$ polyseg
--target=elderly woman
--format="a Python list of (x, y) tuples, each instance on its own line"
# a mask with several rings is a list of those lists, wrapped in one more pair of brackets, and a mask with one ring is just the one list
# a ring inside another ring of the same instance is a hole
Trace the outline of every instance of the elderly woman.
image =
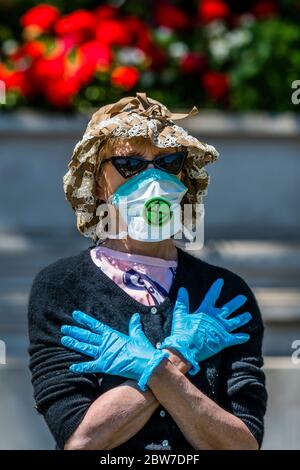
[(99, 109), (93, 116), (82, 139), (76, 146), (64, 180), (64, 190), (77, 216), (77, 226), (81, 233), (93, 240), (93, 244), (75, 256), (61, 259), (42, 270), (33, 281), (29, 303), (30, 366), (37, 410), (42, 413), (60, 449), (87, 449), (158, 450), (189, 451), (193, 449), (259, 449), (262, 442), (267, 394), (262, 366), (262, 350), (263, 324), (258, 306), (252, 291), (243, 279), (226, 269), (206, 263), (185, 250), (193, 238), (187, 239), (181, 212), (184, 204), (192, 204), (192, 223), (196, 220), (197, 204), (201, 203), (208, 183), (208, 176), (203, 167), (217, 159), (219, 153), (215, 149), (191, 136), (174, 122), (197, 113), (195, 106), (188, 115), (171, 113), (165, 106), (141, 93)]

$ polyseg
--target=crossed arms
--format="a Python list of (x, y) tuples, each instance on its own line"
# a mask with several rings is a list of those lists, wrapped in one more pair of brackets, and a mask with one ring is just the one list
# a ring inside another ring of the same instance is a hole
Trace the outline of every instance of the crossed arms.
[[(63, 447), (67, 449), (111, 449), (125, 442), (140, 430), (146, 423), (159, 404), (165, 407), (179, 427), (187, 440), (196, 449), (258, 449), (258, 443), (245, 424), (240, 419), (224, 410), (195, 387), (185, 376), (186, 372), (196, 373), (200, 370), (198, 363), (229, 346), (245, 343), (251, 337), (245, 333), (233, 334), (235, 329), (244, 325), (252, 318), (250, 312), (228, 319), (229, 315), (246, 302), (246, 296), (237, 296), (220, 309), (214, 306), (223, 286), (223, 279), (218, 279), (211, 286), (197, 310), (190, 314), (188, 294), (185, 289), (179, 289), (177, 300), (172, 315), (172, 332), (162, 343), (170, 355), (159, 362), (157, 366), (147, 376), (147, 384), (150, 388), (149, 393), (141, 393), (144, 389), (145, 381), (141, 380), (154, 353), (159, 354), (148, 340), (143, 332), (139, 316), (133, 315), (129, 324), (129, 336), (118, 332), (82, 312), (73, 312), (73, 318), (86, 329), (65, 325), (61, 329), (65, 335), (62, 339), (62, 344), (71, 349), (92, 357), (93, 361), (71, 365), (71, 370), (81, 372), (102, 372), (136, 379), (138, 384), (144, 384), (137, 388), (132, 380), (102, 395), (92, 404), (82, 422)], [(192, 363), (194, 370), (190, 371)]]
[(196, 449), (258, 449), (258, 443), (242, 420), (224, 410), (194, 386), (185, 376), (188, 367), (184, 361), (174, 354), (170, 356), (171, 361), (167, 359), (154, 371), (149, 383), (151, 390), (145, 392), (141, 392), (134, 381), (128, 380), (121, 385), (106, 392), (93, 402), (81, 423), (66, 443), (64, 449), (69, 450), (87, 450), (98, 449), (109, 450), (125, 442), (138, 432), (147, 422), (155, 410), (160, 404), (169, 412), (189, 443)]
[[(260, 326), (253, 328), (248, 342), (235, 348), (228, 348), (227, 365), (224, 375), (228, 393), (228, 406), (224, 409), (209, 398), (193, 385), (185, 375), (190, 370), (190, 365), (178, 351), (169, 349), (169, 357), (161, 362), (155, 369), (148, 381), (149, 390), (141, 391), (135, 380), (130, 379), (115, 387), (99, 395), (98, 383), (94, 375), (78, 375), (67, 371), (70, 365), (82, 360), (83, 356), (57, 346), (57, 332), (61, 324), (68, 322), (70, 318), (66, 312), (66, 305), (72, 305), (68, 293), (54, 285), (44, 283), (43, 288), (47, 291), (48, 298), (52, 298), (59, 290), (62, 307), (55, 310), (56, 318), (54, 322), (54, 308), (50, 305), (44, 306), (44, 315), (38, 326), (39, 330), (44, 330), (41, 344), (41, 333), (37, 340), (31, 332), (31, 366), (36, 401), (59, 445), (66, 449), (112, 449), (125, 442), (143, 428), (159, 405), (163, 406), (170, 414), (189, 443), (196, 449), (258, 449), (266, 398), (263, 394), (260, 400), (255, 399), (255, 395), (258, 390), (262, 391), (264, 379), (261, 369), (262, 361), (260, 349), (262, 337), (262, 330)], [(34, 290), (42, 287), (38, 282), (33, 288), (30, 303), (29, 315), (30, 325), (39, 323), (41, 308), (36, 299)], [(252, 296), (248, 309), (255, 308), (255, 302)], [(235, 393), (233, 386), (237, 381), (241, 384)], [(255, 432), (249, 432), (256, 428), (257, 421), (257, 440)], [(244, 411), (244, 403), (248, 405), (248, 410)], [(253, 427), (249, 420), (253, 414)]]

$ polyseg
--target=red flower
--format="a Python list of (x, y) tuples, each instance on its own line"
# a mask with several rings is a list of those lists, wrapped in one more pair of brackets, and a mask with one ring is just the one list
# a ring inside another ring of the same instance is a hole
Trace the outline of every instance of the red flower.
[(44, 92), (48, 102), (53, 105), (59, 108), (66, 108), (70, 106), (72, 99), (79, 91), (80, 87), (77, 78), (61, 78), (55, 81), (47, 83), (44, 89)]
[(105, 19), (114, 18), (117, 16), (118, 12), (118, 8), (114, 6), (110, 5), (101, 5), (93, 10), (94, 15), (97, 17), (97, 20), (101, 20)]
[(45, 54), (47, 46), (46, 46), (45, 42), (38, 40), (33, 40), (25, 43), (21, 48), (20, 52), (24, 57), (24, 55), (29, 57), (32, 59), (36, 59), (41, 57)]
[(131, 36), (129, 31), (125, 24), (121, 20), (109, 19), (105, 20), (99, 22), (96, 29), (96, 39), (104, 44), (112, 46), (113, 45), (125, 46), (131, 44)]
[(69, 35), (59, 38), (64, 46), (64, 49), (66, 52), (73, 48), (78, 46), (81, 41), (76, 34)]
[(107, 69), (111, 65), (113, 57), (111, 49), (105, 45), (104, 45), (98, 41), (94, 40), (85, 43), (79, 48), (85, 58), (86, 63), (92, 63), (99, 69)]
[(11, 60), (16, 61), (20, 59), (29, 58), (33, 60), (39, 57), (43, 56), (46, 51), (47, 47), (45, 42), (43, 41), (37, 40), (34, 40), (26, 42), (15, 50), (6, 54), (6, 56), (10, 58)]
[(7, 91), (15, 91), (19, 93), (24, 96), (29, 97), (32, 93), (32, 88), (30, 82), (27, 78), (26, 71), (13, 69), (8, 68), (6, 65), (0, 63), (0, 80), (4, 82)]
[(201, 0), (198, 7), (198, 13), (199, 19), (202, 24), (206, 24), (215, 20), (223, 20), (227, 18), (230, 14), (230, 10), (227, 4), (222, 0)]
[(57, 8), (51, 5), (45, 4), (41, 4), (32, 8), (25, 13), (21, 18), (21, 25), (25, 28), (34, 27), (38, 28), (41, 32), (50, 30), (54, 23), (60, 14)]
[(85, 9), (80, 9), (73, 12), (58, 19), (55, 25), (55, 30), (58, 36), (65, 37), (73, 37), (75, 42), (80, 43), (86, 40), (93, 38), (96, 26), (96, 20), (93, 14)]
[(278, 14), (278, 6), (275, 1), (269, 0), (262, 0), (264, 1), (260, 1), (255, 4), (252, 10), (252, 12), (256, 17), (260, 19), (264, 19)]
[(153, 44), (151, 31), (146, 23), (139, 19), (133, 16), (129, 16), (124, 19), (124, 25), (129, 33), (135, 46), (146, 52)]
[(113, 59), (111, 50), (107, 46), (102, 44), (95, 40), (87, 42), (80, 46), (78, 50), (77, 59), (74, 64), (68, 59), (67, 65), (69, 72), (73, 70), (73, 76), (75, 76), (80, 80), (81, 84), (85, 84), (91, 79), (94, 74), (96, 70), (101, 71), (106, 71), (111, 64)]
[(193, 74), (199, 72), (200, 72), (205, 68), (207, 64), (207, 60), (204, 56), (200, 54), (195, 52), (193, 52), (186, 54), (181, 60), (180, 65), (181, 71), (185, 74)]
[(227, 97), (229, 90), (229, 78), (226, 74), (219, 72), (212, 71), (208, 71), (202, 75), (202, 84), (206, 91), (206, 92), (211, 99), (215, 101), (220, 101)]
[(124, 25), (129, 33), (131, 38), (131, 42), (136, 47), (142, 50), (148, 57), (150, 61), (150, 65), (152, 69), (159, 70), (166, 64), (167, 57), (166, 53), (158, 46), (153, 42), (152, 32), (147, 24), (141, 20), (133, 16), (129, 16), (124, 19)]
[(31, 78), (35, 84), (36, 87), (40, 88), (45, 81), (51, 81), (56, 79), (62, 76), (64, 69), (65, 51), (66, 51), (64, 43), (59, 39), (55, 39), (47, 46), (50, 46), (50, 51), (42, 55), (36, 57), (33, 61), (30, 71)]
[(163, 26), (170, 28), (174, 30), (183, 30), (188, 28), (190, 24), (190, 20), (187, 14), (181, 9), (167, 2), (156, 5), (154, 12), (154, 19), (158, 25)]
[(47, 58), (43, 57), (39, 59), (34, 62), (31, 68), (31, 72), (32, 78), (38, 87), (42, 87), (44, 83), (48, 82), (52, 82), (59, 79), (63, 75), (64, 71), (64, 56), (62, 55), (55, 58)]
[(134, 87), (137, 83), (139, 79), (139, 74), (138, 70), (134, 67), (130, 66), (119, 66), (114, 69), (111, 76), (111, 81), (113, 85), (122, 88), (126, 90), (129, 90)]

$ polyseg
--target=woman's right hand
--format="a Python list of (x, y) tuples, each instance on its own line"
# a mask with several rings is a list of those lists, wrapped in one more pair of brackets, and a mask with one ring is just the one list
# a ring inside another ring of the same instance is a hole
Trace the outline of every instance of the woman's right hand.
[(238, 328), (248, 323), (252, 317), (249, 311), (232, 318), (227, 318), (246, 302), (247, 298), (241, 294), (237, 296), (220, 308), (214, 307), (224, 284), (224, 280), (220, 278), (215, 281), (206, 294), (204, 299), (194, 313), (189, 313), (189, 301), (187, 289), (183, 288), (179, 289), (177, 298), (173, 313), (171, 333), (163, 342), (160, 347), (162, 349), (174, 349), (180, 353), (192, 366), (188, 373), (194, 375), (200, 370), (199, 363), (228, 347), (244, 343), (251, 337), (247, 334), (243, 333), (232, 333)]
[(80, 362), (70, 366), (70, 370), (75, 373), (102, 373), (121, 376), (130, 379), (136, 380), (141, 390), (147, 390), (147, 383), (154, 369), (165, 358), (170, 356), (169, 352), (162, 351), (154, 347), (146, 336), (143, 331), (139, 313), (132, 314), (129, 324), (129, 335), (124, 334), (110, 327), (102, 322), (83, 312), (79, 311), (73, 311), (72, 318), (81, 326), (62, 325), (61, 331), (64, 335), (61, 339), (61, 343), (67, 348), (92, 358), (93, 360), (86, 362)]

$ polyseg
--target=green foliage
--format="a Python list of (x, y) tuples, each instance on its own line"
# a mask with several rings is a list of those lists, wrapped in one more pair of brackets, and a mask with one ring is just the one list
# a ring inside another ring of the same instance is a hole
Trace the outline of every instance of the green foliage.
[[(41, 2), (58, 7), (62, 15), (81, 9), (92, 10), (101, 5), (114, 5), (118, 7), (120, 20), (131, 16), (145, 22), (151, 34), (154, 48), (164, 56), (163, 66), (152, 67), (152, 52), (137, 64), (128, 64), (139, 72), (139, 81), (126, 89), (113, 83), (112, 76), (115, 69), (124, 64), (117, 54), (123, 49), (112, 45), (113, 59), (107, 70), (96, 70), (72, 98), (69, 109), (83, 112), (141, 90), (146, 90), (152, 97), (162, 101), (170, 108), (189, 108), (194, 105), (210, 108), (227, 109), (236, 111), (259, 110), (282, 111), (291, 110), (297, 112), (300, 108), (294, 105), (291, 100), (293, 82), (300, 79), (300, 2), (296, 0), (285, 0), (268, 2), (275, 10), (258, 14), (255, 10), (258, 4), (267, 3), (254, 0), (240, 2), (229, 0), (225, 2), (230, 10), (230, 17), (216, 18), (209, 22), (199, 20), (199, 1), (169, 0), (168, 4), (176, 7), (178, 11), (189, 18), (190, 28), (166, 28), (158, 22), (154, 8), (164, 2), (129, 0), (113, 0), (109, 2), (96, 0), (53, 0)], [(2, 63), (9, 71), (12, 65), (11, 56), (6, 57), (6, 49), (16, 42), (21, 48), (25, 41), (20, 22), (21, 16), (29, 9), (42, 3), (36, 0), (5, 0), (0, 3), (0, 80)], [(20, 95), (12, 88), (7, 94), (6, 110), (25, 105), (54, 109), (55, 105), (42, 92), (35, 96), (26, 93), (25, 85), (25, 93)], [(183, 70), (182, 63), (185, 54), (198, 55), (204, 64), (192, 73)], [(38, 40), (46, 45), (45, 54), (50, 54), (57, 46), (54, 30), (42, 33)], [(76, 67), (80, 42), (67, 51), (66, 56), (69, 67)], [(221, 86), (225, 87), (223, 95), (218, 92)], [(24, 67), (23, 61), (18, 59), (18, 66)], [(229, 83), (226, 91), (226, 79)]]
[(251, 43), (235, 52), (232, 57), (229, 71), (231, 78), (231, 104), (233, 109), (243, 110), (252, 109), (267, 109), (276, 111), (295, 110), (295, 106), (291, 102), (291, 83), (300, 77), (300, 41), (299, 26), (291, 22), (284, 22), (277, 18), (266, 21), (254, 23), (250, 29), (252, 36)]

